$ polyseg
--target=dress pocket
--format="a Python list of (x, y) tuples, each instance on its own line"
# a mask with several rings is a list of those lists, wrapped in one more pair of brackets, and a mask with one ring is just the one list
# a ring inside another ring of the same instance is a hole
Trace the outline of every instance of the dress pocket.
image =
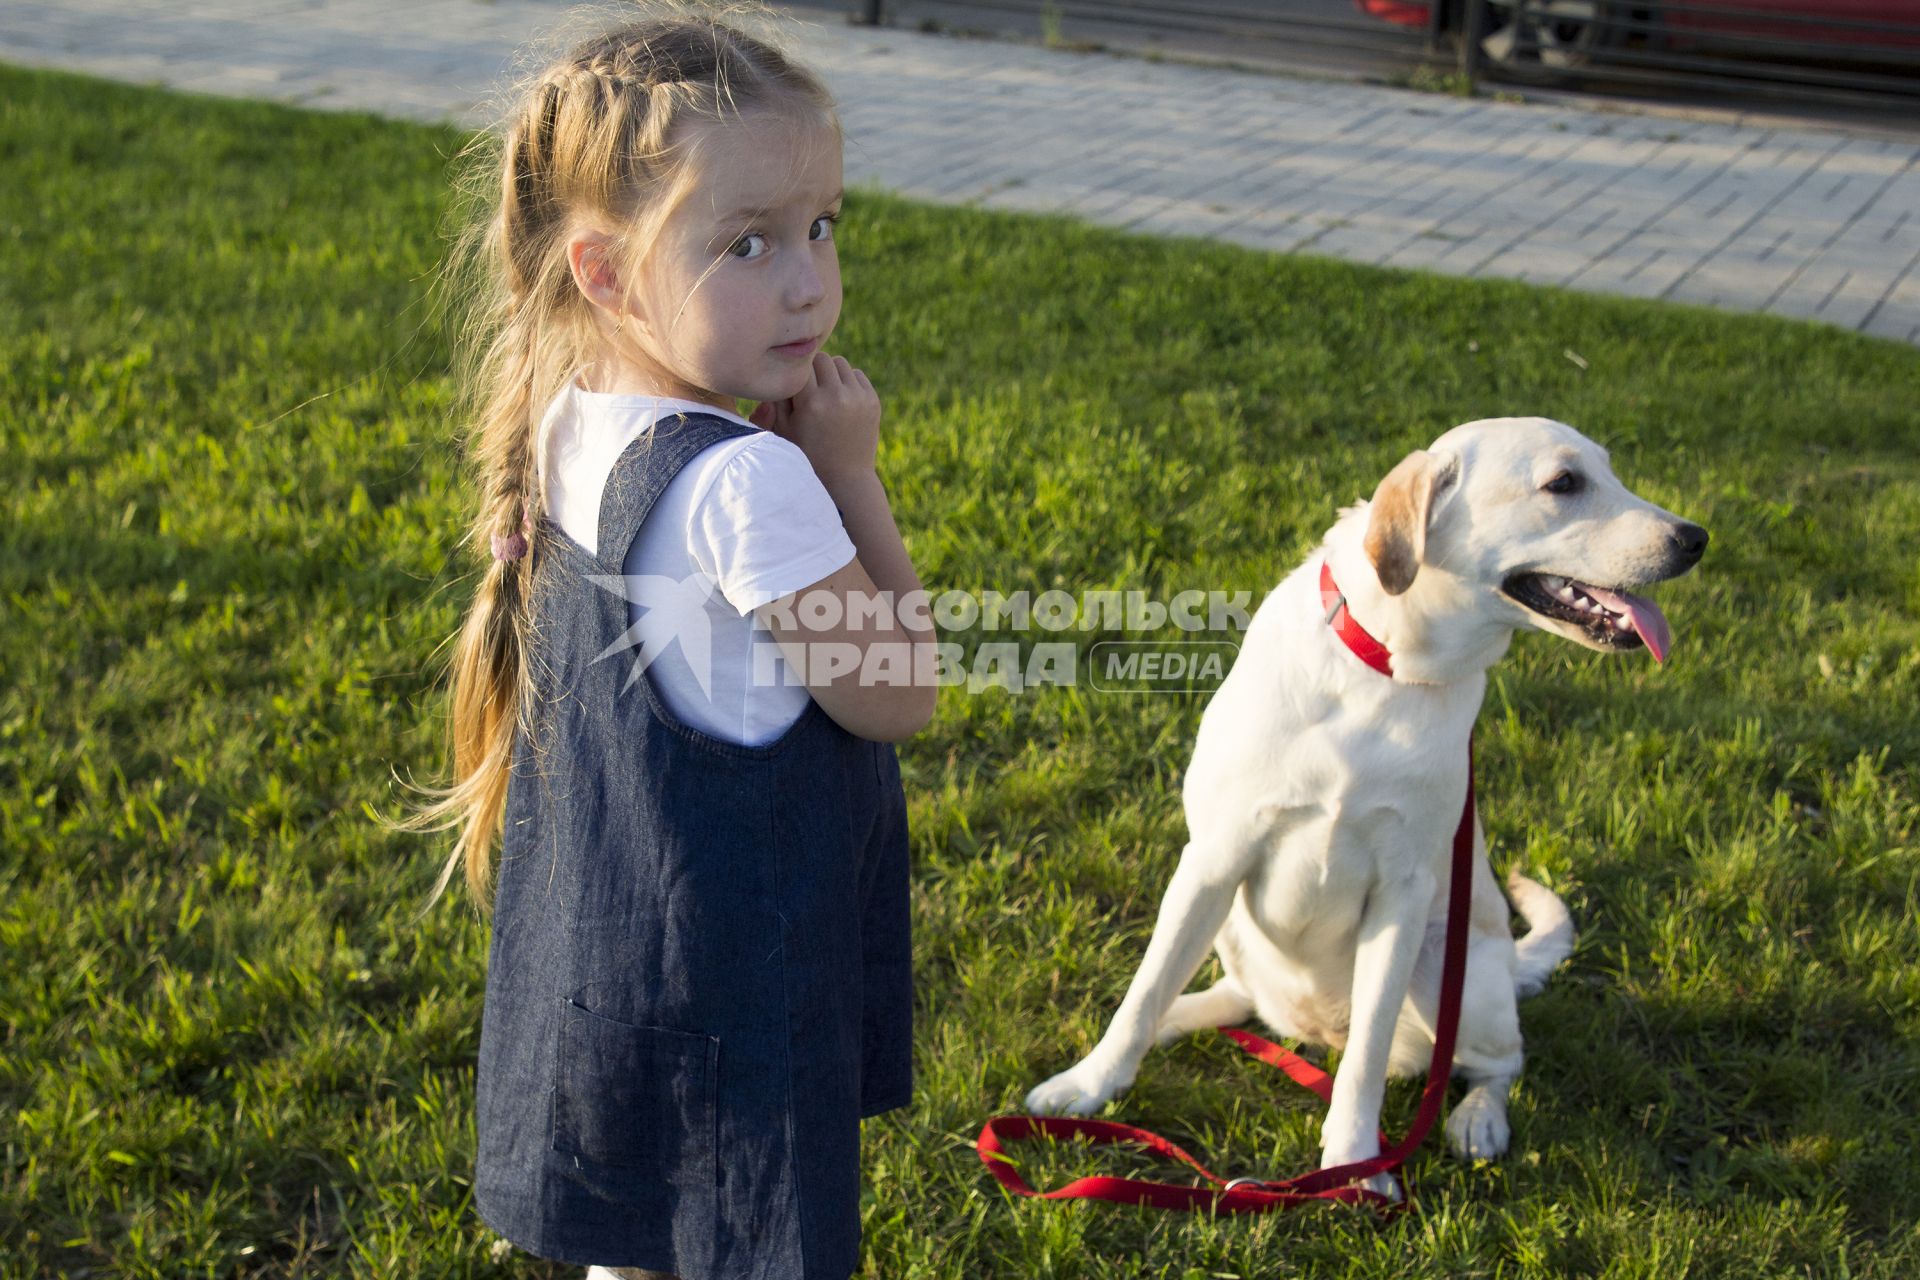
[(553, 1111), (552, 1150), (607, 1166), (648, 1170), (647, 1183), (663, 1182), (695, 1194), (713, 1195), (716, 1180), (718, 1039), (706, 1036), (615, 1021), (568, 1000), (562, 1005)]

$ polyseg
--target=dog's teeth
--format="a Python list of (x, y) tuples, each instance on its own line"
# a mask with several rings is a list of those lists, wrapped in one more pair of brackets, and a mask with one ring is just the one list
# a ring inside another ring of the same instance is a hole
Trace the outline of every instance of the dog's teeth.
[(1571, 586), (1565, 585), (1563, 579), (1563, 584), (1555, 590), (1554, 594), (1561, 600), (1570, 602), (1574, 600), (1575, 594)]

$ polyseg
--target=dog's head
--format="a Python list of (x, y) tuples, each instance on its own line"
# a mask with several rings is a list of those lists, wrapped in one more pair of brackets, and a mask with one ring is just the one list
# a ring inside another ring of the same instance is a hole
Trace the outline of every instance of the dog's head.
[(1628, 590), (1680, 575), (1702, 558), (1708, 532), (1632, 494), (1612, 473), (1606, 451), (1568, 425), (1542, 418), (1504, 418), (1466, 423), (1404, 459), (1381, 483), (1369, 507), (1364, 546), (1384, 590), (1398, 596), (1411, 589), (1423, 565), (1439, 569), (1469, 588), (1482, 588), (1512, 615), (1512, 623), (1564, 636), (1590, 648), (1609, 651), (1644, 647), (1663, 661), (1671, 635), (1659, 608)]

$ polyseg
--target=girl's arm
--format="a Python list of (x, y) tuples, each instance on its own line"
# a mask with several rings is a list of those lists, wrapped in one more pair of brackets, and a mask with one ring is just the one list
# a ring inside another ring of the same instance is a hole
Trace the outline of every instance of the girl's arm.
[(922, 729), (933, 715), (938, 690), (933, 675), (934, 632), (917, 574), (900, 536), (876, 470), (880, 403), (866, 375), (839, 357), (815, 355), (809, 385), (789, 401), (759, 406), (752, 420), (800, 446), (836, 505), (857, 552), (855, 560), (814, 584), (755, 610), (823, 709), (848, 732), (878, 741), (902, 741)]

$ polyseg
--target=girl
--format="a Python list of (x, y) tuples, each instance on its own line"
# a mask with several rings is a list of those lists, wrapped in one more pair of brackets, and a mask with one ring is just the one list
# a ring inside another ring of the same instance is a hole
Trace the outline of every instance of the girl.
[[(462, 829), (434, 898), (462, 863), (469, 891), (494, 916), (477, 1077), (477, 1209), (514, 1245), (557, 1261), (707, 1277), (845, 1277), (857, 1264), (859, 1120), (909, 1101), (910, 997), (905, 807), (893, 747), (932, 716), (931, 622), (875, 470), (880, 404), (865, 374), (823, 351), (842, 303), (835, 240), (842, 190), (840, 126), (823, 85), (764, 42), (711, 20), (657, 16), (591, 38), (536, 77), (507, 126), (481, 252), (493, 285), (473, 352), (479, 420), (472, 444), (482, 505), (472, 541), (492, 556), (454, 658), (451, 705), (456, 782), (424, 816)], [(858, 607), (889, 598), (919, 603), (910, 612)], [(494, 832), (503, 831), (497, 887), (488, 866)]]

